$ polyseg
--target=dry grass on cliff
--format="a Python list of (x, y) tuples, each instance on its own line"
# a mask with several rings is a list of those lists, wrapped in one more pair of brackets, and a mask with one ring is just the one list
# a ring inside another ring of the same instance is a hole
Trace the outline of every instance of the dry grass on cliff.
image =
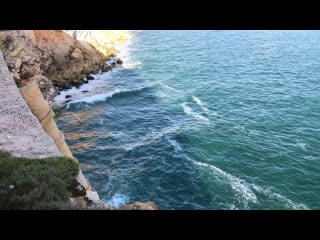
[(71, 186), (74, 184), (75, 178), (79, 171), (79, 164), (64, 157), (58, 157), (38, 159), (15, 158), (8, 153), (0, 151), (0, 209), (66, 209), (70, 208), (70, 204), (69, 199), (71, 195), (70, 191)]

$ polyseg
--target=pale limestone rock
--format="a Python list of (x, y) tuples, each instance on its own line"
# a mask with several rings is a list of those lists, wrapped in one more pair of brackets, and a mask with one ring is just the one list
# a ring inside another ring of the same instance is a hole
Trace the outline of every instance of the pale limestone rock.
[(100, 200), (98, 193), (95, 191), (87, 191), (86, 197), (90, 200), (94, 202), (99, 202)]

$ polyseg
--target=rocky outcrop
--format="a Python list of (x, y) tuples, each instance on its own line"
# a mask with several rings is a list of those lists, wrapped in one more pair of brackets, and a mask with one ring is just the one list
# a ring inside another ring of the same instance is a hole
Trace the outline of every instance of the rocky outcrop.
[(111, 57), (116, 55), (117, 51), (114, 47), (115, 46), (123, 41), (127, 40), (130, 34), (129, 31), (121, 30), (64, 30), (64, 31), (75, 39), (81, 41), (83, 41), (89, 43), (93, 46), (101, 53), (106, 56)]
[(150, 201), (146, 201), (148, 202), (135, 202), (131, 204), (126, 205), (119, 208), (119, 210), (158, 210), (158, 209), (155, 203)]
[(37, 119), (32, 113), (24, 100), (21, 96), (17, 87), (13, 80), (11, 75), (3, 58), (1, 51), (0, 52), (0, 130), (0, 151), (10, 152), (15, 157), (40, 158), (58, 156), (62, 156), (53, 141), (42, 128)]
[[(0, 136), (0, 149), (9, 152), (16, 157), (39, 158), (64, 155), (76, 161), (64, 140), (63, 133), (58, 130), (53, 119), (54, 114), (45, 101), (51, 102), (60, 89), (81, 85), (84, 80), (83, 74), (87, 74), (85, 79), (90, 80), (90, 73), (96, 73), (100, 70), (108, 71), (116, 64), (122, 64), (121, 60), (114, 58), (115, 50), (106, 46), (106, 42), (100, 41), (93, 41), (95, 35), (86, 34), (83, 39), (95, 44), (76, 40), (85, 32), (73, 33), (74, 37), (72, 37), (62, 31), (47, 30), (19, 30), (15, 31), (0, 31), (0, 48), (3, 52), (4, 59), (0, 50)], [(71, 199), (72, 206), (78, 209), (115, 209), (99, 200), (99, 194), (88, 184), (80, 169)], [(158, 208), (151, 202), (135, 202), (119, 208), (123, 210), (153, 210)], [(109, 63), (104, 62), (111, 56)]]
[(105, 63), (108, 57), (115, 55), (112, 48), (109, 54), (106, 46), (103, 54), (91, 44), (83, 41), (79, 41), (60, 30), (15, 30), (13, 31), (0, 31), (0, 48), (3, 52), (4, 57), (18, 87), (24, 86), (34, 81), (39, 87), (42, 92), (45, 99), (50, 103), (57, 94), (59, 90), (81, 85), (86, 79), (86, 74), (93, 73), (98, 73), (99, 69), (110, 70), (109, 65)]

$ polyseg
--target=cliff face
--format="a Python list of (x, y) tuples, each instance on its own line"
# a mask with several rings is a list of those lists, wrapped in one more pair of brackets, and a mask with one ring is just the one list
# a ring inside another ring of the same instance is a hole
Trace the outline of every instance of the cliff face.
[(71, 88), (73, 86), (79, 86), (85, 81), (84, 74), (97, 73), (100, 69), (109, 70), (110, 67), (104, 63), (109, 57), (115, 53), (113, 48), (108, 52), (109, 47), (105, 47), (104, 53), (97, 50), (94, 46), (87, 42), (79, 41), (60, 30), (16, 30), (14, 31), (4, 31), (0, 32), (0, 48), (17, 85), (21, 87), (31, 82), (36, 82), (42, 92), (45, 99), (50, 103), (57, 94), (59, 89)]
[(123, 41), (127, 40), (129, 36), (129, 31), (121, 30), (64, 30), (64, 31), (75, 39), (81, 41), (83, 41), (89, 43), (93, 46), (101, 53), (104, 55), (109, 56), (115, 55), (117, 52), (114, 46)]
[(0, 151), (5, 151), (9, 152), (16, 157), (39, 158), (57, 156), (62, 156), (53, 141), (42, 128), (37, 119), (32, 113), (24, 100), (21, 96), (17, 87), (13, 80), (11, 75), (3, 58), (1, 51), (0, 52), (0, 99), (1, 97), (0, 106)]

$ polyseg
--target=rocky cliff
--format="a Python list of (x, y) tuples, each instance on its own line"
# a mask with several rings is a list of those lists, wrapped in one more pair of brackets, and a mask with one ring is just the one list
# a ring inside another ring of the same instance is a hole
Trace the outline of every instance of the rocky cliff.
[[(60, 30), (16, 30), (12, 31), (0, 31), (0, 48), (11, 72), (18, 87), (21, 87), (31, 82), (36, 82), (42, 92), (45, 99), (50, 103), (56, 95), (59, 90), (69, 88), (73, 86), (78, 86), (87, 81), (86, 75), (90, 73), (97, 73), (100, 69), (107, 72), (111, 67), (104, 62), (111, 56), (114, 56), (115, 52), (114, 48), (106, 46), (103, 47), (103, 51), (101, 51), (103, 43), (99, 41), (100, 51), (88, 42), (93, 42), (92, 34), (86, 38), (91, 40), (87, 42), (77, 40), (78, 35), (73, 33), (67, 33)], [(70, 36), (69, 34), (75, 35), (75, 38)]]
[(122, 42), (127, 40), (128, 39), (130, 34), (129, 31), (119, 30), (64, 30), (64, 31), (75, 39), (81, 41), (83, 41), (89, 43), (93, 46), (101, 53), (104, 55), (109, 56), (114, 55), (118, 52), (117, 51), (114, 47), (115, 46)]
[[(68, 30), (64, 31), (52, 30), (15, 30), (13, 31), (0, 31), (0, 95), (2, 100), (0, 106), (0, 149), (9, 152), (14, 156), (22, 157), (37, 158), (52, 156), (65, 156), (76, 161), (64, 141), (63, 133), (58, 130), (53, 119), (54, 115), (46, 101), (50, 103), (60, 90), (85, 83), (90, 73), (96, 73), (100, 70), (108, 72), (115, 63), (122, 64), (118, 58), (112, 64), (106, 63), (107, 59), (115, 55), (116, 51), (113, 46), (116, 42), (124, 40), (126, 35), (121, 31), (102, 31)], [(72, 207), (88, 209), (93, 208), (114, 209), (100, 201), (98, 194), (86, 181), (80, 170), (77, 180), (85, 190), (85, 194), (71, 199)], [(135, 202), (119, 209), (148, 210), (157, 209), (156, 205), (151, 202), (142, 203)], [(79, 190), (77, 185), (77, 191), (82, 193), (83, 189)]]

